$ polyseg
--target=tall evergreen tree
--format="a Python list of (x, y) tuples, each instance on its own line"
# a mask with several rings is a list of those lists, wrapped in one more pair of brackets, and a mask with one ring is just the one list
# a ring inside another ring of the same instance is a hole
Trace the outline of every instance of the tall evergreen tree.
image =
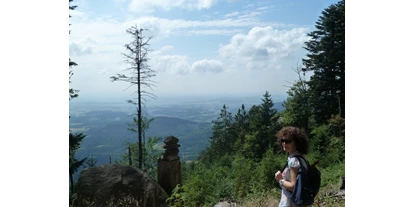
[(273, 148), (275, 142), (275, 138), (274, 136), (276, 127), (276, 123), (278, 118), (277, 111), (277, 109), (273, 108), (274, 106), (273, 100), (272, 100), (271, 96), (268, 91), (266, 91), (262, 99), (262, 104), (260, 105), (261, 119), (261, 126), (257, 135), (257, 136), (259, 143), (260, 148), (259, 153), (259, 157), (260, 159), (269, 148)]
[(139, 168), (142, 168), (143, 159), (142, 134), (142, 113), (142, 109), (144, 97), (145, 96), (155, 97), (155, 95), (143, 89), (148, 86), (151, 90), (155, 83), (150, 79), (155, 76), (155, 71), (151, 69), (148, 63), (148, 57), (147, 57), (149, 49), (148, 48), (151, 37), (145, 38), (143, 34), (144, 29), (140, 28), (133, 26), (126, 30), (127, 33), (132, 36), (132, 42), (125, 45), (128, 52), (127, 54), (122, 54), (126, 57), (126, 61), (131, 67), (125, 69), (130, 72), (129, 75), (118, 74), (109, 78), (113, 81), (121, 81), (130, 83), (130, 87), (136, 85), (137, 89), (134, 94), (136, 94), (136, 100), (128, 100), (129, 103), (136, 105), (137, 109), (138, 124), (137, 125), (138, 146), (139, 156)]
[(262, 125), (269, 127), (270, 127), (271, 123), (271, 119), (277, 112), (277, 110), (273, 108), (274, 104), (268, 91), (266, 91), (264, 95), (263, 95), (261, 107), (262, 123)]
[(313, 71), (314, 75), (310, 79), (309, 83), (311, 95), (310, 97), (317, 123), (325, 123), (334, 115), (338, 114), (345, 119), (345, 1), (341, 0), (336, 4), (330, 6), (324, 10), (315, 25), (316, 29), (307, 35), (312, 38), (306, 43), (305, 49), (309, 52), (303, 60), (304, 71)]
[(210, 148), (214, 153), (217, 156), (221, 156), (227, 153), (231, 153), (233, 146), (235, 140), (237, 136), (234, 129), (233, 125), (234, 121), (233, 120), (232, 113), (228, 111), (228, 107), (224, 104), (219, 117), (218, 117), (216, 121), (213, 121), (214, 125), (213, 126), (213, 132), (211, 137), (210, 138)]

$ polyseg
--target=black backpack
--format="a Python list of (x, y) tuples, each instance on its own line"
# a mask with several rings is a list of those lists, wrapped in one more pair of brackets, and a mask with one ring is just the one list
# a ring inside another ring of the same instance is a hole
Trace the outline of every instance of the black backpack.
[[(297, 178), (293, 191), (289, 191), (283, 188), (283, 192), (286, 194), (290, 201), (292, 201), (295, 205), (300, 206), (306, 206), (310, 205), (314, 203), (314, 199), (319, 191), (321, 180), (321, 174), (319, 170), (314, 166), (319, 163), (317, 160), (313, 165), (309, 165), (309, 163), (303, 156), (299, 155), (294, 155), (300, 162), (300, 169), (299, 167)], [(282, 171), (287, 167), (287, 162)], [(304, 168), (308, 165), (308, 169)]]

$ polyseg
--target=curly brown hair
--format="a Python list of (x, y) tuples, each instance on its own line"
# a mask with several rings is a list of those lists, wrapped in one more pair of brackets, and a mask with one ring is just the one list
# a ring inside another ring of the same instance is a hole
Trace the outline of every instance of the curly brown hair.
[(287, 137), (293, 139), (294, 142), (296, 146), (296, 150), (300, 153), (303, 154), (307, 154), (309, 151), (309, 139), (305, 132), (303, 130), (296, 127), (291, 126), (288, 126), (284, 127), (279, 131), (276, 134), (277, 139), (281, 147), (282, 150), (283, 148), (281, 141), (282, 138)]

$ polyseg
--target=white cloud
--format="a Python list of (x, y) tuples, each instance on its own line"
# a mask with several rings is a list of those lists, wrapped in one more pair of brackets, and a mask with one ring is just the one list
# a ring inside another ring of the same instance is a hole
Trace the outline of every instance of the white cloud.
[(158, 73), (177, 74), (187, 74), (190, 70), (190, 64), (187, 62), (189, 61), (187, 56), (173, 55), (169, 55), (163, 54), (174, 49), (172, 46), (165, 46), (159, 50), (151, 52), (149, 55), (149, 63), (152, 69)]
[(227, 18), (239, 15), (240, 12), (233, 12), (231, 13), (227, 14), (223, 17)]
[(146, 16), (144, 17), (140, 17), (140, 18), (129, 21), (128, 21), (123, 24), (124, 28), (128, 28), (132, 26), (136, 25), (140, 28), (142, 28), (146, 30), (144, 34), (145, 36), (149, 37), (158, 38), (162, 38), (168, 36), (169, 36), (170, 30), (169, 28), (164, 25), (162, 21), (155, 17), (150, 16)]
[(197, 10), (208, 9), (218, 2), (218, 0), (132, 0), (130, 4), (129, 5), (129, 9), (132, 11), (136, 11), (150, 13), (154, 12), (155, 10), (159, 8), (165, 10), (169, 10), (177, 8), (180, 9), (193, 10)]
[(277, 68), (279, 66), (285, 61), (294, 57), (297, 52), (302, 49), (304, 42), (308, 39), (307, 35), (307, 29), (303, 28), (299, 28), (288, 30), (277, 30), (269, 26), (267, 27), (253, 27), (246, 35), (242, 34), (239, 34), (232, 37), (229, 44), (220, 46), (218, 52), (221, 57), (234, 63), (234, 66), (240, 67), (245, 66), (249, 69)]
[(168, 19), (151, 16), (140, 17), (140, 18), (130, 20), (124, 23), (124, 28), (127, 28), (136, 24), (137, 25), (148, 30), (147, 35), (156, 38), (162, 38), (174, 35), (184, 36), (193, 35), (234, 35), (242, 32), (245, 27), (249, 28), (256, 26), (270, 26), (275, 27), (286, 26), (286, 25), (274, 22), (263, 22), (254, 17), (259, 14), (256, 12), (251, 12), (241, 15), (236, 19), (226, 18), (228, 19), (220, 19), (201, 21), (177, 19)]
[(78, 41), (74, 41), (70, 43), (69, 48), (69, 54), (74, 56), (78, 56), (82, 55), (91, 54), (93, 53), (94, 47), (96, 44), (97, 42), (91, 37), (89, 36), (85, 38)]
[(203, 72), (207, 72), (218, 73), (224, 71), (224, 68), (222, 63), (216, 60), (211, 60), (203, 59), (205, 60), (200, 60), (193, 63), (191, 69), (191, 71), (205, 73)]

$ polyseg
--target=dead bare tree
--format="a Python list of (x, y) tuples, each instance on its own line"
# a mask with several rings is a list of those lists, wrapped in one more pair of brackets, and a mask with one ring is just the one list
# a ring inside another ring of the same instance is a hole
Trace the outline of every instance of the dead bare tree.
[(150, 79), (155, 76), (155, 71), (151, 69), (148, 63), (148, 58), (147, 56), (149, 51), (148, 47), (149, 45), (148, 43), (151, 39), (151, 37), (148, 38), (144, 37), (143, 33), (144, 29), (139, 28), (135, 25), (126, 30), (127, 33), (131, 35), (133, 40), (128, 44), (125, 45), (126, 49), (129, 52), (123, 54), (126, 59), (126, 63), (131, 66), (125, 70), (129, 72), (130, 75), (118, 74), (109, 78), (113, 81), (122, 81), (130, 83), (129, 88), (136, 85), (137, 90), (132, 94), (136, 100), (128, 100), (128, 102), (137, 106), (137, 114), (138, 122), (137, 127), (138, 141), (138, 145), (139, 159), (138, 157), (139, 168), (142, 168), (142, 153), (143, 149), (142, 144), (142, 107), (146, 96), (150, 97), (155, 98), (155, 95), (143, 89), (148, 88), (152, 90), (156, 83)]

